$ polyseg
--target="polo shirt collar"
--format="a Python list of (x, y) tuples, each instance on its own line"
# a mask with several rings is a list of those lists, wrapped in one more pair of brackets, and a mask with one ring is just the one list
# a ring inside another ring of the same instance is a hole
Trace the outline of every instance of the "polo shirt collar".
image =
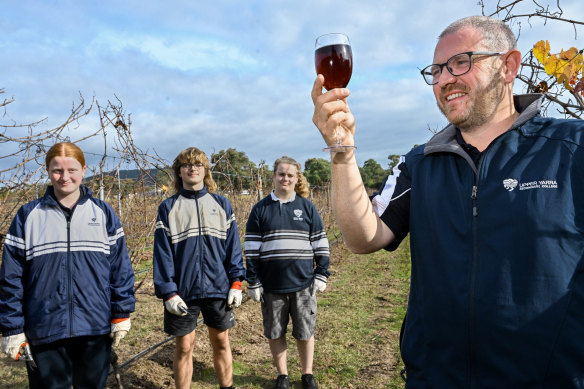
[(284, 201), (283, 201), (276, 196), (274, 190), (272, 190), (271, 195), (272, 200), (274, 201), (278, 201), (282, 204), (292, 202), (295, 200), (296, 196), (296, 192), (293, 192), (291, 197), (288, 200)]

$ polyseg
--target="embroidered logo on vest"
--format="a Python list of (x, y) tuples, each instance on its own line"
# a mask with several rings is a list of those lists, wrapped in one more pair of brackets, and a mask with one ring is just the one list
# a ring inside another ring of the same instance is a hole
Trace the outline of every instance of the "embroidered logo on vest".
[(514, 179), (509, 178), (502, 181), (505, 188), (506, 189), (509, 191), (513, 191), (518, 184), (518, 181)]
[(506, 190), (512, 191), (516, 188), (521, 191), (525, 190), (538, 189), (557, 189), (558, 187), (557, 181), (545, 179), (529, 181), (530, 182), (520, 182), (515, 179), (509, 178), (504, 180), (503, 181), (503, 185)]

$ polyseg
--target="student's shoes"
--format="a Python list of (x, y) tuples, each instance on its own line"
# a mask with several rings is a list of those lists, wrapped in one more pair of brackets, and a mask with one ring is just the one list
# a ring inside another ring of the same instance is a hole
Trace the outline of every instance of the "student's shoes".
[(303, 389), (318, 389), (318, 387), (312, 374), (303, 374), (301, 378), (302, 386)]
[(274, 388), (275, 389), (289, 389), (290, 387), (290, 379), (288, 375), (279, 375), (276, 380), (276, 384)]

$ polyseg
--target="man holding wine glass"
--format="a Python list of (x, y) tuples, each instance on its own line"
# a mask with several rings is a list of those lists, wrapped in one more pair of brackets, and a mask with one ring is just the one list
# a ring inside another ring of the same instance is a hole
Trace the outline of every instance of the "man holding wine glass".
[[(410, 295), (401, 348), (405, 366), (406, 388), (584, 388), (584, 244), (584, 147), (584, 121), (544, 118), (540, 114), (542, 95), (513, 95), (513, 83), (522, 62), (514, 34), (501, 20), (482, 16), (474, 16), (455, 21), (443, 31), (435, 48), (433, 63), (423, 68), (421, 74), (425, 82), (432, 87), (439, 109), (451, 123), (426, 143), (411, 150), (388, 178), (378, 194), (369, 198), (363, 185), (353, 149), (331, 152), (334, 213), (348, 247), (355, 253), (369, 253), (380, 249), (395, 250), (409, 232), (412, 258)], [(349, 91), (343, 87), (322, 91), (327, 76), (319, 73), (313, 86), (312, 97), (315, 107), (313, 119), (327, 145), (335, 145), (339, 138), (344, 145), (355, 146), (356, 124), (348, 104)]]

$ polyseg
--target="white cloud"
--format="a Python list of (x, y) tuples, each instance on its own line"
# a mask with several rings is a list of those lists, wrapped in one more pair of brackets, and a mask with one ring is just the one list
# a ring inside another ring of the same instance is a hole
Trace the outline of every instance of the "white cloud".
[[(414, 144), (423, 143), (431, 136), (427, 128), (441, 128), (445, 122), (435, 105), (431, 89), (422, 81), (417, 69), (431, 61), (437, 36), (447, 24), (463, 16), (482, 13), (476, 2), (444, 1), (399, 2), (334, 0), (318, 1), (254, 1), (238, 2), (219, 0), (206, 4), (173, 0), (163, 3), (105, 0), (97, 4), (61, 0), (50, 6), (41, 1), (8, 3), (0, 16), (3, 78), (3, 89), (18, 100), (9, 106), (10, 117), (25, 122), (48, 116), (47, 127), (59, 124), (67, 116), (80, 91), (89, 100), (93, 95), (102, 103), (119, 98), (132, 116), (135, 140), (144, 149), (154, 149), (170, 161), (188, 143), (196, 144), (209, 153), (230, 147), (246, 152), (255, 162), (263, 159), (270, 163), (281, 154), (290, 154), (302, 162), (311, 157), (329, 157), (321, 151), (323, 142), (311, 121), (312, 107), (310, 92), (315, 75), (313, 58), (314, 40), (320, 34), (334, 31), (347, 32), (352, 42), (355, 62), (350, 101), (357, 123), (358, 158), (361, 163), (372, 156), (385, 166), (387, 154), (405, 153)], [(551, 21), (545, 26), (533, 19), (531, 28), (523, 22), (519, 46), (526, 52), (537, 40), (548, 39), (553, 48), (582, 47), (583, 34), (574, 44), (572, 26)], [(584, 12), (582, 0), (561, 1), (566, 17), (578, 19)], [(92, 120), (76, 131), (90, 130)], [(493, 0), (487, 5), (493, 9), (497, 3)]]
[(200, 38), (195, 36), (167, 37), (153, 36), (148, 34), (140, 35), (121, 35), (113, 31), (103, 31), (90, 43), (86, 50), (91, 55), (95, 57), (109, 51), (117, 52), (123, 56), (123, 52), (136, 50), (162, 66), (183, 71), (238, 71), (262, 67), (255, 58), (239, 48), (236, 44), (213, 38), (209, 39)]

